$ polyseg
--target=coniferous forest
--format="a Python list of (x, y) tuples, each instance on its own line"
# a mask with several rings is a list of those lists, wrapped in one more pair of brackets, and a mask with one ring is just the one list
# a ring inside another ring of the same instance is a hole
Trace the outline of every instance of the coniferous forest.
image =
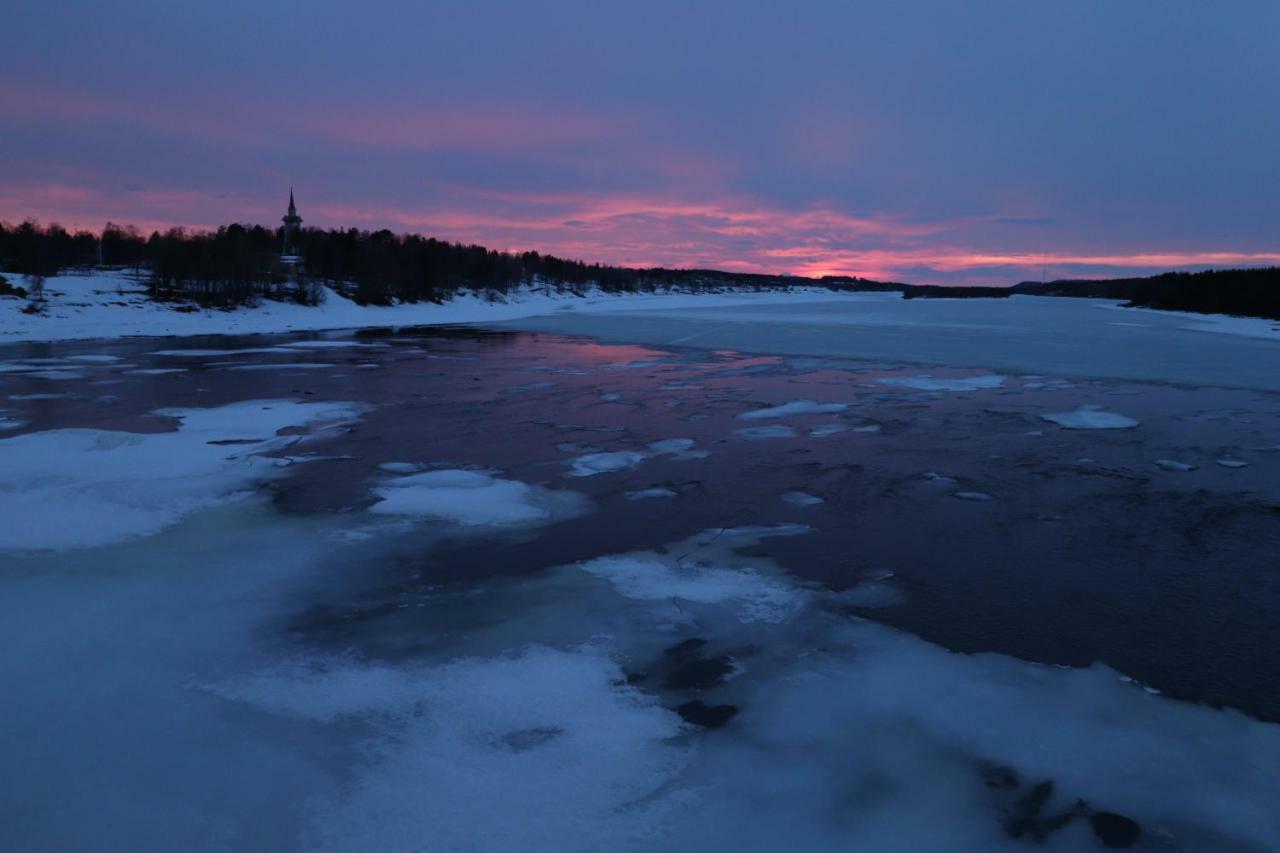
[[(297, 268), (280, 264), (281, 229), (234, 223), (209, 232), (176, 228), (146, 235), (134, 227), (108, 223), (100, 234), (27, 221), (18, 225), (0, 224), (0, 271), (39, 277), (99, 267), (132, 269), (156, 300), (189, 300), (203, 305), (231, 307), (261, 299), (288, 299), (310, 304), (320, 300), (326, 285), (362, 304), (429, 301), (443, 302), (462, 292), (501, 294), (529, 284), (571, 291), (594, 287), (609, 292), (635, 292), (674, 288), (690, 291), (732, 288), (767, 289), (802, 285), (849, 291), (900, 291), (908, 298), (999, 298), (1017, 294), (1118, 299), (1138, 307), (1280, 319), (1280, 267), (1166, 273), (1150, 277), (1020, 283), (1015, 287), (921, 285), (874, 281), (850, 276), (827, 276), (820, 279), (696, 269), (630, 268), (568, 260), (536, 252), (510, 253), (385, 230), (303, 228), (293, 237), (294, 249), (305, 261)], [(17, 292), (17, 283), (0, 284), (0, 294)]]
[[(202, 304), (232, 306), (260, 298), (294, 298), (307, 303), (316, 299), (324, 284), (363, 304), (446, 300), (463, 291), (479, 291), (502, 294), (521, 286), (535, 284), (561, 289), (594, 287), (613, 292), (644, 291), (673, 286), (684, 289), (771, 288), (821, 283), (793, 277), (697, 270), (639, 269), (586, 263), (533, 252), (513, 253), (382, 230), (304, 228), (292, 237), (295, 251), (306, 261), (297, 269), (280, 264), (281, 230), (234, 224), (210, 232), (176, 229), (144, 235), (135, 228), (108, 224), (100, 237), (88, 231), (71, 233), (58, 226), (25, 222), (17, 226), (0, 224), (0, 269), (19, 274), (44, 276), (102, 266), (135, 269), (157, 299), (190, 299)], [(826, 285), (838, 290), (864, 282), (859, 278)]]

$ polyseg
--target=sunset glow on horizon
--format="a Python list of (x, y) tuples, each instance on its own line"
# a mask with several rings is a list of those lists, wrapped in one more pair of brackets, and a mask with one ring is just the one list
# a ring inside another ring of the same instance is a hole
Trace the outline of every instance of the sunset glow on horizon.
[[(0, 220), (55, 222), (96, 231), (109, 221), (150, 230), (243, 223), (277, 224), (292, 185), (307, 226), (380, 229), (627, 266), (702, 267), (811, 276), (844, 275), (917, 282), (1007, 284), (1028, 278), (1143, 274), (1171, 269), (1280, 264), (1274, 143), (1280, 139), (1280, 63), (1265, 43), (1280, 15), (1271, 4), (1255, 3), (1256, 17), (1211, 18), (1190, 1), (1163, 5), (1159, 15), (1093, 1), (1053, 10), (1010, 3), (962, 11), (940, 1), (913, 3), (914, 11), (836, 4), (783, 13), (733, 4), (604, 11), (571, 3), (541, 8), (495, 4), (403, 5), (346, 27), (343, 10), (321, 3), (302, 15), (253, 3), (193, 12), (134, 2), (108, 11), (89, 3), (15, 10), (7, 77), (0, 81)], [(253, 32), (236, 29), (244, 15), (254, 15)], [(55, 38), (66, 43), (56, 54), (41, 48)], [(1087, 45), (1089, 62), (1071, 61)]]

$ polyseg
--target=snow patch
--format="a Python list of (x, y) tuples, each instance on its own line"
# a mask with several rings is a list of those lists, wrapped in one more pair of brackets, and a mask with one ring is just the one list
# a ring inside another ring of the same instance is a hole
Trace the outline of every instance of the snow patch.
[[(30, 433), (0, 441), (0, 517), (7, 521), (0, 529), (0, 550), (64, 550), (97, 546), (153, 534), (181, 520), (186, 515), (236, 499), (275, 470), (276, 462), (261, 455), (305, 439), (300, 435), (276, 436), (281, 428), (347, 422), (363, 411), (362, 405), (350, 403), (305, 403), (288, 400), (245, 401), (213, 409), (161, 409), (155, 414), (180, 420), (176, 432), (147, 434), (89, 429), (67, 429)], [(224, 445), (209, 442), (229, 440), (248, 444)]]

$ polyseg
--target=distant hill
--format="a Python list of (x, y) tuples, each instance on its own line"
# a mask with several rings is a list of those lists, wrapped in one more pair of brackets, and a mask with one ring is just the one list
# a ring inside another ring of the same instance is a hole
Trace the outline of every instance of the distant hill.
[(1128, 306), (1203, 313), (1225, 314), (1280, 319), (1280, 266), (1267, 268), (1211, 270), (1195, 273), (1173, 272), (1143, 278), (1124, 278), (1093, 280), (1064, 279), (1047, 282), (1022, 282), (1009, 290), (1013, 293), (1049, 296), (1106, 298), (1125, 301)]

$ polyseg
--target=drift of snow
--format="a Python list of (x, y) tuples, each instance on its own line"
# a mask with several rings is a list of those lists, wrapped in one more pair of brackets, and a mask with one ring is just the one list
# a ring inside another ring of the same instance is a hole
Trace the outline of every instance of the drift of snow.
[(423, 472), (388, 480), (373, 490), (381, 499), (369, 509), (373, 513), (431, 518), (466, 526), (541, 525), (582, 514), (590, 509), (590, 502), (578, 492), (550, 490), (518, 481), (502, 479), (485, 472), (455, 469)]
[[(348, 403), (304, 403), (287, 400), (244, 401), (212, 409), (163, 409), (155, 414), (181, 421), (176, 432), (144, 434), (90, 429), (63, 429), (25, 434), (0, 441), (0, 517), (7, 522), (0, 529), (0, 550), (69, 549), (92, 547), (156, 533), (196, 511), (220, 505), (241, 496), (258, 481), (271, 476), (276, 464), (260, 454), (291, 445), (304, 437), (275, 435), (282, 428), (349, 421), (362, 411), (361, 405)], [(209, 443), (226, 440), (252, 443), (229, 446)]]
[(1040, 417), (1067, 429), (1125, 429), (1137, 427), (1139, 422), (1129, 417), (1106, 411), (1095, 405), (1085, 405), (1071, 412), (1044, 414)]
[(745, 412), (738, 415), (738, 419), (751, 420), (782, 418), (796, 415), (815, 414), (831, 414), (847, 410), (847, 404), (837, 403), (821, 403), (810, 400), (797, 400), (775, 406)]

